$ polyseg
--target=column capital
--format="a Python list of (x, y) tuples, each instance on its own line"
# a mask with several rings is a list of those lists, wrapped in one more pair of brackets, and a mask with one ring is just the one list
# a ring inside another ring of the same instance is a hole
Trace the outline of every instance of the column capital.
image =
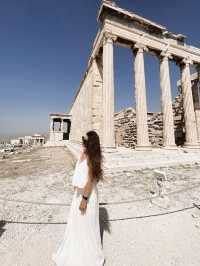
[(135, 50), (139, 52), (149, 51), (148, 50), (147, 46), (146, 46), (143, 44), (139, 42), (135, 43), (132, 47), (133, 51)]
[(189, 64), (192, 65), (193, 63), (193, 62), (189, 56), (188, 56), (184, 58), (183, 58), (181, 62), (182, 64), (189, 65)]
[(111, 43), (115, 42), (117, 40), (117, 36), (109, 32), (105, 31), (104, 34), (103, 42), (104, 44), (108, 42)]
[(171, 52), (170, 54), (168, 50), (162, 50), (160, 54), (161, 59), (165, 60), (170, 59), (172, 59), (173, 58), (171, 54)]

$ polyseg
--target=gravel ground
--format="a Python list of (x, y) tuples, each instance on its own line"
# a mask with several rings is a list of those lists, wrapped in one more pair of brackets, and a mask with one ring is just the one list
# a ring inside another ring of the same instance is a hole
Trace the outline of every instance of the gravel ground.
[[(167, 173), (167, 180), (160, 180), (153, 169), (129, 171), (113, 171), (105, 177), (104, 182), (98, 185), (101, 203), (110, 203), (106, 205), (100, 205), (100, 224), (103, 246), (106, 258), (106, 266), (167, 266), (171, 265), (182, 266), (200, 266), (200, 210), (195, 208), (158, 216), (150, 216), (153, 214), (169, 212), (188, 207), (200, 202), (200, 168), (198, 164), (192, 166), (186, 164), (165, 168), (159, 168)], [(44, 205), (15, 202), (3, 200), (2, 198), (47, 203), (70, 204), (73, 192), (71, 184), (71, 178), (75, 164), (75, 159), (66, 148), (60, 147), (56, 148), (42, 148), (33, 150), (27, 153), (16, 155), (4, 160), (0, 161), (0, 218), (1, 222), (0, 227), (0, 266), (55, 266), (50, 256), (58, 247), (63, 235), (66, 225), (69, 206)], [(23, 223), (4, 223), (3, 220), (19, 221)], [(160, 187), (162, 191), (162, 196), (157, 195)]]

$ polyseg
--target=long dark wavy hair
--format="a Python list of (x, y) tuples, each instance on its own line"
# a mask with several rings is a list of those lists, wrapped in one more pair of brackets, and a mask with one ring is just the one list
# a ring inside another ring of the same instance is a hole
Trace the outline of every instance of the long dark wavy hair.
[(103, 180), (103, 171), (102, 167), (103, 157), (101, 149), (99, 136), (95, 131), (91, 130), (86, 133), (87, 138), (84, 136), (82, 136), (82, 143), (84, 146), (86, 150), (86, 152), (85, 152), (88, 158), (88, 164), (89, 170), (92, 176), (92, 179), (96, 179), (97, 183), (98, 182), (101, 180)]

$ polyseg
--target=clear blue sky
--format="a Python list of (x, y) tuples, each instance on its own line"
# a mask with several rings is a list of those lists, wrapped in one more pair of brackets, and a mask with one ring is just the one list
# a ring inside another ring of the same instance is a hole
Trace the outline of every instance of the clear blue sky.
[[(74, 1), (60, 0), (0, 0), (0, 34), (1, 38), (0, 45), (0, 136), (39, 133), (48, 132), (48, 112), (66, 112), (70, 105), (78, 88), (86, 68), (93, 40), (99, 27), (96, 18), (101, 0), (78, 0)], [(187, 42), (200, 48), (200, 0), (176, 0), (172, 1), (148, 0), (116, 0), (118, 5), (161, 24), (165, 26), (172, 32), (186, 34), (188, 38)], [(115, 47), (115, 61), (116, 111), (124, 107), (134, 106), (134, 95), (133, 60), (131, 52), (127, 49)], [(160, 111), (160, 100), (159, 77), (158, 60), (146, 54), (145, 59), (148, 106), (148, 111)], [(176, 81), (179, 77), (179, 72), (175, 64), (171, 64), (173, 95), (176, 95)]]

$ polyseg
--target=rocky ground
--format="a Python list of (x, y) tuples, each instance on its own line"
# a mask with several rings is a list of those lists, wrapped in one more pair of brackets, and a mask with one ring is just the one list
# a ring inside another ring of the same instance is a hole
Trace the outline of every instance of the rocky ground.
[[(100, 224), (102, 239), (106, 260), (106, 266), (167, 266), (171, 265), (182, 266), (200, 266), (200, 210), (196, 208), (185, 209), (179, 212), (167, 213), (189, 207), (193, 207), (193, 203), (200, 203), (200, 164), (192, 165), (187, 164), (165, 168), (158, 169), (166, 173), (166, 180), (162, 174), (156, 173), (153, 169), (113, 171), (105, 175), (105, 180), (98, 185), (100, 198)], [(0, 161), (0, 266), (55, 266), (50, 256), (58, 247), (64, 232), (73, 191), (71, 184), (71, 178), (76, 161), (67, 148), (38, 148), (23, 154), (19, 154)], [(23, 201), (25, 202), (6, 201), (6, 199)], [(10, 223), (5, 221), (14, 221), (20, 223)], [(157, 216), (154, 214), (164, 214)]]

